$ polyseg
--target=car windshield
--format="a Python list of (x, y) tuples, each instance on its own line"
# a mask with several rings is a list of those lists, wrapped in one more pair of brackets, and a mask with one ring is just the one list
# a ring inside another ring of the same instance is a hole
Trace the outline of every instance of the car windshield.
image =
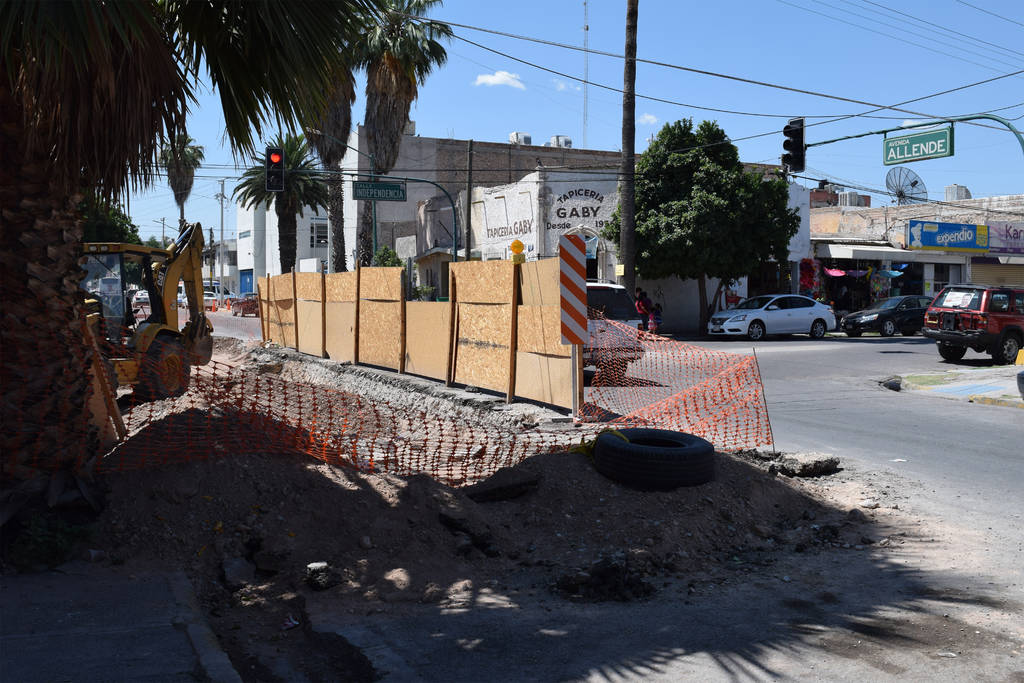
[(594, 311), (601, 313), (605, 318), (615, 320), (637, 320), (639, 316), (632, 301), (624, 289), (604, 287), (587, 287), (587, 301), (588, 307), (591, 311), (591, 317), (594, 317)]
[(982, 290), (965, 288), (949, 287), (942, 291), (932, 306), (948, 308), (959, 308), (973, 310), (980, 310), (982, 297)]
[(903, 300), (901, 297), (891, 297), (876, 302), (871, 308), (874, 309), (884, 310), (896, 308)]
[(736, 309), (745, 310), (753, 310), (760, 309), (764, 307), (776, 297), (770, 296), (757, 296), (745, 300), (736, 306)]

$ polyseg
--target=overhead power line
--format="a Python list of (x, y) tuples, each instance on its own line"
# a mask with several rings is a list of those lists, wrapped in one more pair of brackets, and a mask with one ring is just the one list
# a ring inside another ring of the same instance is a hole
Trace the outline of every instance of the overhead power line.
[(978, 11), (986, 13), (998, 18), (1004, 21), (1022, 26), (1024, 28), (1024, 23), (1008, 18), (972, 4), (964, 1), (965, 0), (956, 0), (961, 4), (968, 6)]

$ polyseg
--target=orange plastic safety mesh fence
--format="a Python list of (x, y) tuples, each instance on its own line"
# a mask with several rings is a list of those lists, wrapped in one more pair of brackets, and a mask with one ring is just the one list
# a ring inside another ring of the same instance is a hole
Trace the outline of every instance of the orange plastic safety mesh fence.
[(596, 367), (584, 394), (585, 400), (581, 413), (585, 420), (633, 426), (648, 426), (689, 432), (707, 439), (720, 449), (731, 450), (772, 444), (772, 438), (759, 370), (754, 356), (720, 352), (641, 331), (619, 322), (599, 318), (590, 322), (592, 347), (584, 351), (584, 362)]
[[(708, 439), (719, 449), (728, 450), (771, 444), (771, 434), (756, 361), (752, 356), (717, 352), (639, 331), (613, 321), (591, 321), (593, 346), (584, 350), (585, 378), (581, 408), (582, 426), (562, 425), (545, 429), (503, 418), (498, 411), (463, 408), (455, 402), (440, 409), (414, 392), (395, 391), (383, 400), (380, 395), (293, 380), (246, 365), (236, 366), (214, 361), (202, 367), (184, 368), (174, 377), (174, 365), (156, 367), (153, 353), (144, 358), (138, 375), (151, 381), (163, 373), (161, 381), (180, 396), (150, 401), (144, 388), (119, 400), (128, 437), (95, 464), (99, 472), (174, 464), (234, 454), (259, 453), (302, 453), (334, 465), (401, 475), (424, 473), (453, 486), (469, 484), (539, 452), (564, 449), (608, 427), (647, 426), (690, 432)], [(46, 468), (49, 453), (5, 453), (4, 463)]]

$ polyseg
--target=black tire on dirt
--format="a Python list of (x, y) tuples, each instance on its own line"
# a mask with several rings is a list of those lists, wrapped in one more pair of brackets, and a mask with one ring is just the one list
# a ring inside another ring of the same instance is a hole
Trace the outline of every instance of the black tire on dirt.
[(820, 319), (816, 319), (812, 324), (810, 329), (809, 334), (812, 339), (821, 339), (825, 337), (827, 332), (827, 326), (824, 320)]
[(894, 321), (890, 319), (887, 319), (882, 322), (880, 330), (880, 335), (883, 337), (890, 337), (894, 336), (897, 330), (897, 327)]
[(764, 338), (765, 334), (765, 328), (763, 322), (756, 320), (751, 322), (748, 328), (747, 335), (748, 338), (753, 341), (758, 341)]
[(1017, 356), (1021, 348), (1021, 341), (1019, 336), (1013, 332), (1003, 332), (1003, 334), (992, 353), (992, 356), (995, 363), (1001, 365), (1014, 364)]
[(711, 443), (697, 436), (675, 431), (641, 428), (632, 428), (620, 430), (630, 441), (625, 441), (613, 434), (607, 433), (599, 435), (595, 443), (594, 456), (595, 469), (606, 477), (635, 489), (646, 490), (672, 490), (681, 486), (696, 486), (712, 481), (715, 477), (714, 447)]
[(939, 354), (945, 361), (954, 362), (961, 360), (964, 356), (966, 352), (966, 347), (962, 346), (957, 346), (940, 342), (937, 342), (937, 346)]
[(190, 383), (190, 362), (183, 346), (178, 340), (158, 337), (152, 344), (140, 362), (139, 381), (135, 391), (145, 400), (157, 400), (181, 396), (187, 391)]

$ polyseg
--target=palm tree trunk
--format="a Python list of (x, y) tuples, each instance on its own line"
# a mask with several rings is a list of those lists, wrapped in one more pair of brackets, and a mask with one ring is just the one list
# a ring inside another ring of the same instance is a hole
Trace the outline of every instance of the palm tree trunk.
[(290, 203), (283, 202), (280, 198), (273, 203), (278, 220), (280, 262), (282, 273), (288, 273), (296, 266), (297, 238), (297, 220), (298, 208)]
[(78, 285), (84, 273), (77, 264), (81, 251), (82, 227), (77, 221), (76, 198), (55, 190), (49, 183), (50, 162), (43, 154), (28, 158), (20, 110), (6, 85), (0, 85), (0, 157), (9, 161), (12, 172), (0, 172), (0, 205), (3, 211), (0, 226), (0, 288), (4, 302), (0, 319), (0, 386), (4, 387), (0, 405), (0, 466), (5, 486), (35, 477), (42, 470), (62, 469), (84, 464), (98, 449), (96, 430), (92, 427), (87, 406), (91, 386), (87, 370), (93, 355), (83, 336), (82, 298)]
[(359, 224), (359, 232), (357, 237), (358, 247), (358, 261), (361, 266), (371, 266), (373, 257), (373, 236), (372, 213), (373, 211), (372, 202), (364, 201), (362, 208), (362, 215)]
[(344, 181), (339, 178), (328, 181), (328, 212), (330, 227), (332, 234), (332, 248), (333, 252), (330, 256), (333, 272), (347, 272), (344, 221)]
[(619, 256), (623, 266), (624, 278), (623, 283), (628, 293), (633, 296), (636, 281), (635, 214), (635, 94), (638, 0), (627, 0), (624, 81), (622, 105), (622, 153), (620, 175), (620, 192), (621, 221), (619, 247)]

